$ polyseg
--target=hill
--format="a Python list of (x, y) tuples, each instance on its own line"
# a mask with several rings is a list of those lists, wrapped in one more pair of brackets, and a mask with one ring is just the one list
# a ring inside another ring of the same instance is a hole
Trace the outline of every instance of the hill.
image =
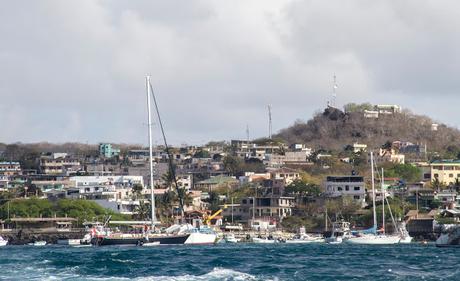
[(275, 137), (279, 138), (290, 144), (295, 143), (305, 143), (316, 149), (339, 150), (343, 149), (345, 145), (352, 144), (356, 142), (366, 144), (372, 148), (380, 147), (387, 142), (400, 141), (406, 141), (422, 145), (427, 145), (428, 151), (433, 152), (437, 152), (442, 156), (449, 156), (456, 158), (460, 150), (460, 130), (441, 124), (438, 125), (437, 130), (432, 130), (432, 124), (437, 123), (427, 116), (419, 115), (414, 114), (407, 110), (390, 114), (380, 114), (378, 118), (371, 118), (365, 117), (364, 111), (370, 105), (364, 104), (344, 107), (350, 109), (345, 112), (331, 107), (326, 108), (322, 113), (318, 113), (310, 120), (306, 122), (298, 121), (293, 125), (280, 131)]

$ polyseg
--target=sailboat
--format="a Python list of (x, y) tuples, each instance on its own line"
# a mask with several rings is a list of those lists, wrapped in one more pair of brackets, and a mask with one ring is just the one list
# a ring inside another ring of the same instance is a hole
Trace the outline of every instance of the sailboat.
[(387, 235), (385, 232), (385, 203), (386, 195), (385, 197), (383, 170), (381, 175), (382, 197), (382, 212), (383, 216), (382, 223), (382, 230), (379, 234), (377, 231), (377, 224), (376, 209), (375, 194), (374, 171), (374, 165), (373, 152), (370, 153), (371, 161), (372, 199), (373, 201), (373, 219), (374, 223), (371, 234), (363, 234), (360, 236), (351, 238), (347, 240), (348, 243), (353, 244), (358, 244), (381, 245), (385, 245), (396, 244), (400, 242), (401, 238), (399, 235)]
[[(166, 151), (168, 155), (169, 167), (175, 186), (179, 196), (179, 207), (182, 219), (184, 216), (184, 204), (178, 184), (173, 163), (173, 158), (170, 152), (163, 127), (163, 125), (154, 93), (150, 81), (150, 76), (146, 76), (146, 81), (147, 91), (148, 101), (147, 99), (148, 107), (149, 141), (150, 163), (151, 198), (152, 202), (152, 212), (151, 216), (152, 220), (152, 231), (154, 228), (155, 222), (155, 212), (153, 182), (152, 143), (150, 98), (152, 97), (161, 131)], [(183, 244), (214, 244), (217, 240), (217, 233), (212, 229), (207, 226), (201, 225), (197, 227), (181, 222), (181, 223), (173, 225), (166, 230), (167, 234), (160, 234), (161, 235), (165, 235), (181, 237), (187, 237)], [(159, 236), (159, 234), (153, 234), (147, 236), (149, 241), (158, 241), (162, 244), (162, 240)]]

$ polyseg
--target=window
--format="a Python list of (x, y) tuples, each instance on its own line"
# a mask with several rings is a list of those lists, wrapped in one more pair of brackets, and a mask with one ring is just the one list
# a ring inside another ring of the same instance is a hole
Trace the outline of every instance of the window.
[(455, 176), (453, 174), (449, 174), (449, 177), (452, 178)]
[(245, 199), (243, 199), (242, 202), (243, 204), (247, 204), (247, 200)]
[(360, 189), (360, 187), (359, 186), (355, 186), (354, 189), (355, 191), (359, 191)]
[(347, 184), (345, 187), (346, 192), (347, 191), (349, 191), (349, 186)]
[(337, 187), (337, 189), (338, 191), (342, 191), (342, 187), (338, 186), (340, 187)]
[(360, 198), (361, 197), (356, 195), (352, 197), (356, 200), (359, 200)]

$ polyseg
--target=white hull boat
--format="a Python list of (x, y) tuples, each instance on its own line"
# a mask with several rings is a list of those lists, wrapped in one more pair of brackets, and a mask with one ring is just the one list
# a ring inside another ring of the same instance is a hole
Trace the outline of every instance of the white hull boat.
[(57, 239), (57, 244), (60, 245), (73, 246), (80, 245), (80, 239), (59, 239), (58, 241)]
[(184, 244), (202, 245), (207, 244), (213, 244), (216, 242), (217, 236), (216, 234), (210, 233), (206, 233), (194, 232), (190, 234), (190, 235), (187, 239)]
[(2, 246), (6, 246), (8, 244), (8, 240), (6, 240), (2, 237), (0, 235), (0, 248)]
[(443, 225), (442, 227), (441, 234), (437, 240), (436, 239), (435, 245), (438, 247), (460, 247), (460, 226), (458, 225)]
[(36, 246), (43, 246), (47, 245), (47, 242), (45, 241), (34, 241), (36, 242), (30, 243), (27, 245)]
[(267, 244), (272, 244), (277, 242), (277, 241), (273, 239), (264, 238), (260, 238), (254, 237), (256, 238), (252, 238), (252, 242), (254, 243)]
[(301, 237), (296, 237), (292, 239), (286, 240), (286, 243), (293, 244), (298, 244), (317, 243), (324, 243), (325, 241), (325, 239), (321, 236), (311, 236), (306, 234), (304, 235), (299, 236)]
[(346, 242), (352, 244), (376, 245), (386, 245), (397, 244), (401, 241), (399, 240), (401, 239), (399, 235), (374, 235), (370, 234), (372, 235), (366, 235), (358, 237), (354, 237), (347, 240)]
[(240, 240), (236, 238), (234, 234), (232, 233), (228, 234), (225, 234), (222, 240), (220, 240), (224, 243), (238, 243)]

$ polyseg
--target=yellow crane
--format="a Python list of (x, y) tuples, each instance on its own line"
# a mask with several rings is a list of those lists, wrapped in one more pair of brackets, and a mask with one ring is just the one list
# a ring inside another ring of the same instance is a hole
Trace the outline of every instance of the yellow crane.
[(222, 205), (224, 206), (213, 214), (209, 216), (205, 215), (203, 221), (205, 225), (210, 225), (212, 219), (213, 219), (224, 211), (227, 207), (227, 205)]

